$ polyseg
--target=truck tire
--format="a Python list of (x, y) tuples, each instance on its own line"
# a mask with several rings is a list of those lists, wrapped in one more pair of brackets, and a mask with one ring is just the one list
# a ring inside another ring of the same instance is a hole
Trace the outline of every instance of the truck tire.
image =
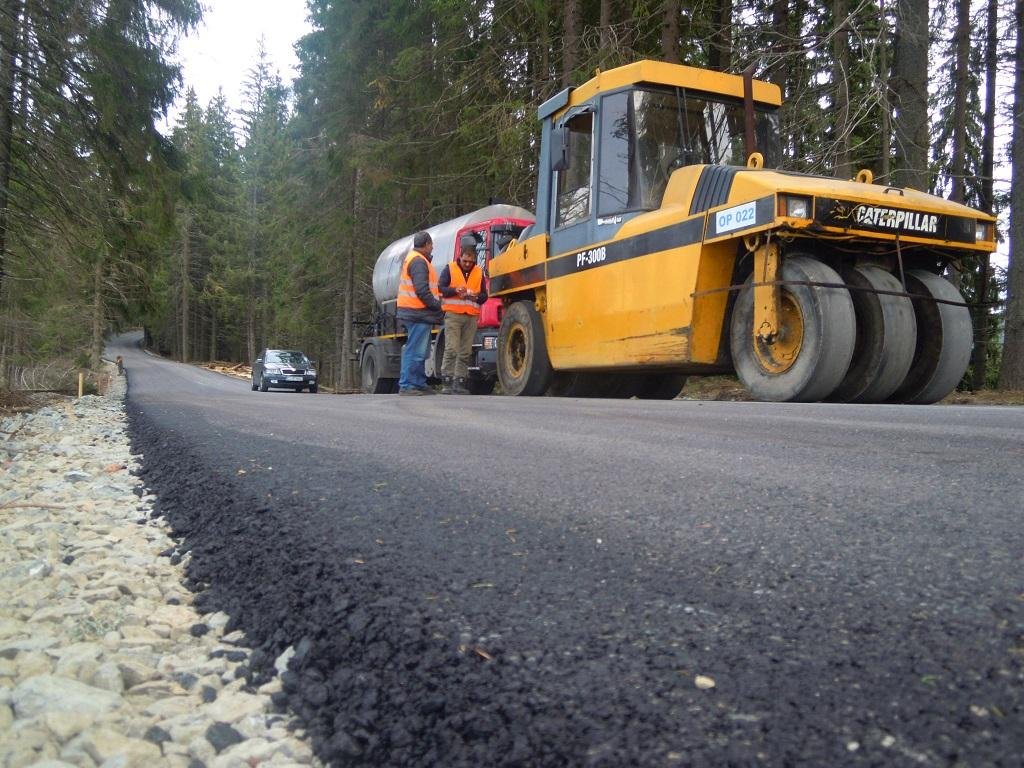
[[(890, 401), (917, 404), (930, 404), (938, 401), (953, 391), (962, 378), (970, 359), (973, 342), (972, 322), (967, 307), (936, 303), (927, 299), (912, 299), (916, 319), (917, 337), (913, 360), (906, 378), (891, 396)], [(911, 270), (905, 273), (908, 293), (950, 301), (962, 302), (963, 298), (957, 288), (940, 276), (924, 270)]]
[(516, 396), (537, 396), (545, 393), (552, 379), (552, 367), (548, 356), (541, 317), (531, 301), (518, 301), (509, 306), (503, 318), (498, 337), (497, 370), (503, 393)]
[(395, 383), (394, 378), (384, 378), (379, 375), (382, 367), (379, 357), (379, 351), (376, 345), (371, 344), (364, 348), (360, 366), (361, 386), (363, 392), (369, 394), (387, 394), (393, 391)]
[[(853, 304), (847, 289), (797, 285), (780, 287), (780, 335), (774, 343), (767, 344), (757, 338), (753, 330), (754, 298), (752, 278), (748, 278), (735, 303), (730, 328), (731, 354), (735, 369), (743, 385), (759, 400), (781, 402), (811, 402), (825, 399), (843, 380), (853, 355), (856, 325)], [(787, 281), (842, 284), (841, 277), (830, 267), (808, 256), (794, 255), (783, 261), (781, 279)]]
[(874, 290), (902, 292), (903, 288), (894, 275), (876, 266), (860, 266), (844, 272), (843, 276), (848, 285), (866, 290), (851, 290), (856, 319), (856, 338), (853, 357), (845, 378), (828, 399), (836, 402), (871, 403), (885, 402), (905, 379), (913, 360), (917, 333), (913, 306), (909, 297), (888, 295), (870, 292)]

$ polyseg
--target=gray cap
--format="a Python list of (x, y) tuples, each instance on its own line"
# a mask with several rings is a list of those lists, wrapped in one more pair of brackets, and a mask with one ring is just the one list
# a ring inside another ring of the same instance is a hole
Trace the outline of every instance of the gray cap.
[(471, 249), (475, 250), (477, 245), (477, 240), (475, 236), (467, 233), (460, 237), (460, 250)]

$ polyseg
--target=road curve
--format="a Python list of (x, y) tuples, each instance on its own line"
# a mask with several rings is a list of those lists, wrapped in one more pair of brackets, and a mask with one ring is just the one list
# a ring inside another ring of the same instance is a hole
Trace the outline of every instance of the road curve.
[(297, 648), (277, 701), (300, 717), (321, 757), (337, 765), (538, 766), (787, 765), (1020, 765), (1024, 751), (1024, 408), (573, 400), (552, 398), (340, 396), (251, 391), (247, 382), (145, 355), (123, 336), (107, 349), (126, 358), (133, 445), (144, 454), (144, 479), (192, 557), (188, 573), (200, 607), (228, 611), (254, 647), (247, 673), (254, 685), (268, 678), (275, 658), (290, 645)]

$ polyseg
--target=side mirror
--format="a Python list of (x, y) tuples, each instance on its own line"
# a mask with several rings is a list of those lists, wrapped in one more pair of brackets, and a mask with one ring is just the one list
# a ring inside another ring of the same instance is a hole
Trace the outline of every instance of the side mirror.
[(550, 162), (552, 171), (565, 171), (570, 167), (569, 154), (569, 146), (570, 132), (567, 126), (564, 125), (551, 128), (551, 145)]
[(263, 359), (261, 358), (257, 358), (255, 361), (255, 363), (262, 363), (263, 361)]

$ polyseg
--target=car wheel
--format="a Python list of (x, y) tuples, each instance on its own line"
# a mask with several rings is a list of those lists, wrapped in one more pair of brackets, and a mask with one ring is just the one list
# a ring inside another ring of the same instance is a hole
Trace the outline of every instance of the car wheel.
[(317, 393), (318, 391), (318, 385), (314, 384), (314, 385), (309, 386), (309, 392), (312, 393)]
[(262, 392), (268, 392), (269, 386), (261, 373), (259, 381), (259, 390)]

